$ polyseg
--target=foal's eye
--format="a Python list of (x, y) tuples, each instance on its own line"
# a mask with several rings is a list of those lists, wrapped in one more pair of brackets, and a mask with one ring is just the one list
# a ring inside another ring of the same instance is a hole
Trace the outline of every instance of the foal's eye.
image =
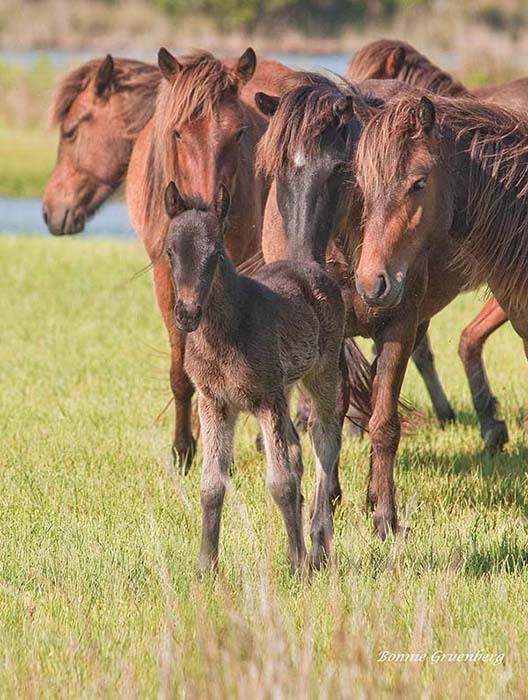
[(63, 131), (63, 138), (68, 141), (73, 141), (75, 138), (77, 134), (78, 130), (78, 125), (76, 125), (69, 129), (70, 130)]
[(410, 190), (412, 192), (414, 192), (419, 191), (424, 189), (427, 183), (427, 177), (423, 177), (418, 179), (411, 185)]

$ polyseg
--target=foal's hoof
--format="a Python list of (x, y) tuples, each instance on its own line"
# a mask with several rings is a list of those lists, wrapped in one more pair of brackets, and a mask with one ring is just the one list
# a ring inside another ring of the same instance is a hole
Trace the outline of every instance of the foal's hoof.
[(484, 431), (483, 436), (486, 449), (493, 454), (503, 451), (504, 446), (509, 440), (508, 430), (504, 421), (495, 421), (490, 428)]
[(213, 576), (217, 572), (218, 568), (218, 564), (217, 559), (211, 557), (207, 555), (200, 555), (196, 567), (196, 572), (199, 579), (206, 578), (209, 576)]
[(195, 439), (192, 437), (190, 442), (183, 445), (180, 443), (175, 442), (173, 445), (172, 452), (174, 463), (177, 468), (181, 470), (184, 475), (187, 475), (192, 465), (192, 463), (196, 454), (197, 444)]
[(447, 410), (442, 413), (437, 415), (437, 420), (440, 428), (443, 429), (448, 425), (456, 422), (456, 415), (450, 405)]

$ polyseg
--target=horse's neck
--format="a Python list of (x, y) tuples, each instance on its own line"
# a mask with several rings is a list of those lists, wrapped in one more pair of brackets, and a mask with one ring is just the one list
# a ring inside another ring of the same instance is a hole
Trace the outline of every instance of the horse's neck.
[(264, 184), (261, 178), (255, 174), (253, 160), (245, 157), (241, 158), (236, 180), (228, 223), (225, 234), (225, 243), (227, 252), (235, 265), (241, 264), (257, 252), (260, 247), (262, 230), (263, 206), (265, 199)]

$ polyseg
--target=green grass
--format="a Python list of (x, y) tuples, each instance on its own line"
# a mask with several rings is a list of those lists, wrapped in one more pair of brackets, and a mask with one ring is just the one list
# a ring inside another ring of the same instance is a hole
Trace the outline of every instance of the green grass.
[[(406, 539), (381, 544), (375, 539), (363, 507), (368, 463), (368, 441), (345, 441), (342, 457), (343, 504), (336, 517), (335, 564), (309, 582), (290, 577), (285, 559), (285, 537), (277, 512), (265, 490), (262, 458), (254, 451), (254, 421), (242, 418), (238, 430), (233, 492), (226, 503), (221, 542), (221, 571), (215, 580), (197, 581), (193, 570), (201, 531), (197, 467), (184, 479), (170, 465), (171, 410), (153, 423), (168, 398), (166, 338), (155, 308), (149, 275), (130, 281), (146, 260), (138, 245), (4, 236), (0, 239), (2, 319), (0, 327), (0, 621), (0, 696), (28, 698), (156, 697), (197, 698), (519, 698), (527, 696), (528, 606), (526, 449), (520, 421), (526, 401), (526, 370), (518, 340), (507, 327), (490, 339), (486, 354), (490, 377), (509, 424), (511, 440), (505, 453), (493, 459), (483, 454), (456, 348), (460, 330), (480, 305), (476, 296), (463, 296), (432, 323), (432, 340), (441, 374), (461, 421), (442, 433), (430, 422), (403, 440), (395, 470), (401, 516), (411, 529)], [(488, 652), (505, 655), (502, 663), (384, 663), (376, 661), (381, 652)], [(404, 391), (422, 408), (428, 406), (422, 385), (411, 367)], [(311, 496), (313, 469), (305, 437), (305, 494)]]
[(19, 128), (0, 122), (0, 196), (9, 197), (41, 197), (55, 163), (57, 143), (57, 135), (36, 127), (26, 128)]

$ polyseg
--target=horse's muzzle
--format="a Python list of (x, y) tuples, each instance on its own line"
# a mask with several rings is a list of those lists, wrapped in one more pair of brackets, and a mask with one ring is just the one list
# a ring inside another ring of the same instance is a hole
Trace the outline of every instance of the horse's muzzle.
[(79, 233), (84, 229), (86, 218), (85, 212), (79, 208), (76, 209), (72, 208), (59, 207), (51, 208), (44, 205), (42, 210), (43, 214), (43, 218), (50, 232), (54, 235), (67, 235)]
[(185, 303), (180, 300), (177, 300), (175, 306), (174, 312), (176, 325), (179, 329), (187, 333), (195, 331), (198, 327), (202, 318), (202, 308), (200, 304), (196, 303)]
[(363, 299), (369, 306), (374, 307), (388, 308), (397, 306), (400, 302), (403, 295), (405, 284), (405, 279), (404, 275), (398, 275), (396, 280), (386, 271), (382, 270), (376, 277), (372, 283), (366, 284), (356, 277), (356, 287), (357, 291)]

